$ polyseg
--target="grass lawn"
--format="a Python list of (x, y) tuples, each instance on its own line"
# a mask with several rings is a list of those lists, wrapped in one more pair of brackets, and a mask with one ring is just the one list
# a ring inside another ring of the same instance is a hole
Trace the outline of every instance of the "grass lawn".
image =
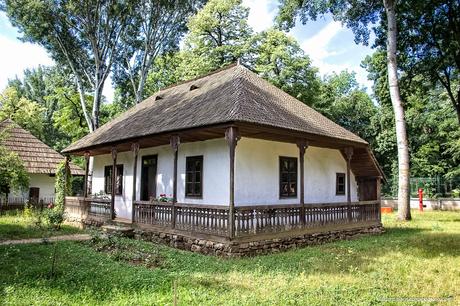
[[(105, 305), (171, 305), (173, 301), (173, 284), (176, 283), (176, 296), (178, 305), (274, 305), (375, 305), (379, 304), (402, 305), (392, 298), (413, 298), (403, 305), (424, 304), (429, 302), (417, 302), (416, 298), (445, 298), (442, 305), (460, 304), (460, 213), (450, 212), (414, 212), (414, 221), (406, 223), (396, 223), (394, 215), (384, 215), (385, 234), (377, 236), (367, 236), (353, 241), (343, 241), (299, 249), (272, 255), (241, 259), (223, 259), (185, 252), (154, 244), (126, 239), (115, 239), (110, 242), (100, 240), (93, 243), (85, 242), (61, 242), (53, 244), (6, 246), (0, 247), (1, 276), (0, 281), (0, 304)], [(50, 277), (52, 256), (57, 245), (56, 274)]]
[(26, 218), (21, 211), (10, 211), (5, 213), (5, 215), (0, 215), (0, 241), (20, 239), (34, 238), (47, 237), (51, 235), (55, 236), (58, 235), (63, 235), (79, 233), (82, 231), (77, 228), (72, 226), (67, 225), (63, 225), (59, 231), (50, 231), (43, 227), (36, 226), (36, 221), (33, 217)]

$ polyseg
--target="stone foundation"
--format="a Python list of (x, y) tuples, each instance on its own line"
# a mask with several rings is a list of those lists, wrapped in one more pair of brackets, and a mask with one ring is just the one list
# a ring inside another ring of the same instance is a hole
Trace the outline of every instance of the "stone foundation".
[(135, 238), (147, 241), (151, 241), (168, 245), (172, 247), (180, 249), (208, 255), (212, 255), (226, 257), (241, 257), (268, 254), (311, 245), (315, 245), (338, 240), (348, 240), (362, 235), (379, 234), (384, 231), (382, 225), (368, 226), (370, 227), (339, 230), (306, 234), (293, 237), (278, 238), (247, 242), (229, 241), (223, 242), (219, 242), (202, 239), (191, 238), (183, 235), (163, 233), (142, 229), (135, 229)]

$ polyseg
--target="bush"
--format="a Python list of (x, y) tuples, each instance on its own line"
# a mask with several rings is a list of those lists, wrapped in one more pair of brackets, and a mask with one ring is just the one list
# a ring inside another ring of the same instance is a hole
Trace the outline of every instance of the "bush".
[(54, 208), (48, 208), (43, 211), (43, 216), (46, 221), (48, 226), (53, 228), (54, 229), (59, 230), (65, 218), (65, 214), (63, 210)]

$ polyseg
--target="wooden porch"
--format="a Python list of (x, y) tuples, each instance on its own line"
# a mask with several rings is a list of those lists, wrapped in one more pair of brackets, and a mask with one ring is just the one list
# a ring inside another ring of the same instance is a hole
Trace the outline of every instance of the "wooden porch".
[[(234, 224), (229, 224), (229, 207), (222, 205), (205, 205), (177, 203), (173, 206), (172, 203), (135, 201), (134, 208), (132, 227), (172, 234), (178, 234), (189, 237), (202, 238), (217, 241), (252, 241), (277, 237), (284, 237), (301, 233), (313, 233), (357, 227), (366, 227), (380, 224), (380, 201), (363, 201), (348, 203), (329, 203), (297, 205), (266, 205), (236, 206), (234, 212)], [(111, 221), (111, 200), (74, 197), (66, 197), (66, 210), (68, 215), (75, 218), (80, 217), (87, 223)], [(234, 234), (230, 231), (234, 228)]]

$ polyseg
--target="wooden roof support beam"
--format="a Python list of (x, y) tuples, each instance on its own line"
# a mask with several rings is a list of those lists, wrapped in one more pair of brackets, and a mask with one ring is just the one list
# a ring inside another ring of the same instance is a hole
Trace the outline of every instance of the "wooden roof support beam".
[(87, 151), (84, 153), (85, 163), (85, 168), (84, 187), (84, 198), (87, 198), (89, 193), (90, 193), (89, 189), (90, 187), (88, 183), (89, 174), (90, 160), (90, 153), (91, 152)]
[(115, 202), (116, 186), (117, 166), (116, 168), (117, 162), (117, 154), (118, 152), (116, 147), (112, 147), (111, 151), (113, 164), (112, 163), (112, 167), (111, 188), (111, 220), (115, 219), (116, 215), (115, 210)]
[(229, 192), (229, 209), (228, 224), (229, 238), (232, 239), (235, 237), (235, 214), (234, 191), (234, 179), (235, 159), (235, 155), (236, 147), (237, 143), (241, 137), (240, 136), (239, 131), (237, 127), (232, 126), (226, 129), (225, 135), (229, 148), (230, 161), (229, 166), (230, 173)]
[(300, 198), (301, 212), (300, 214), (301, 222), (304, 226), (305, 222), (305, 193), (304, 195), (305, 175), (304, 170), (305, 168), (304, 163), (304, 159), (306, 150), (308, 147), (308, 142), (304, 139), (300, 139), (297, 141), (297, 145), (299, 149), (299, 153), (300, 173)]
[(347, 168), (347, 173), (346, 182), (347, 194), (348, 214), (348, 221), (350, 222), (352, 221), (351, 200), (351, 161), (353, 154), (353, 149), (352, 147), (348, 147), (344, 149), (344, 153), (346, 158)]
[(173, 188), (173, 194), (172, 211), (172, 215), (171, 226), (174, 230), (175, 227), (176, 219), (176, 208), (175, 206), (177, 202), (177, 183), (178, 161), (178, 151), (180, 144), (180, 137), (177, 135), (172, 135), (170, 138), (170, 144), (173, 150), (174, 154), (174, 161)]
[(132, 205), (132, 211), (131, 222), (134, 223), (135, 219), (135, 207), (136, 195), (137, 175), (137, 167), (139, 148), (139, 143), (137, 142), (133, 142), (131, 148), (134, 157), (133, 166), (133, 176)]

